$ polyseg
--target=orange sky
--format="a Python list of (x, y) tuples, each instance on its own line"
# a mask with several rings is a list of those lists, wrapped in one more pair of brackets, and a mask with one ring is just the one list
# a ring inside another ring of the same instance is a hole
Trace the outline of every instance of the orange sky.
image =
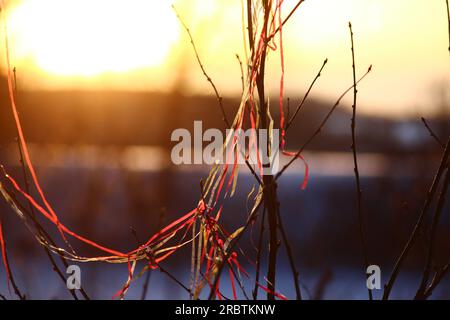
[[(20, 84), (29, 88), (115, 88), (127, 90), (171, 90), (177, 81), (183, 83), (188, 92), (210, 94), (210, 88), (202, 76), (188, 39), (170, 7), (171, 2), (164, 0), (17, 0), (9, 2), (8, 23), (13, 65), (17, 66)], [(436, 109), (437, 87), (442, 86), (450, 87), (450, 58), (447, 50), (448, 44), (447, 24), (444, 0), (307, 0), (284, 29), (286, 64), (286, 92), (291, 97), (302, 95), (325, 58), (329, 58), (329, 63), (313, 93), (326, 99), (335, 99), (352, 81), (349, 37), (347, 24), (350, 19), (354, 26), (359, 74), (363, 73), (370, 64), (374, 64), (374, 71), (360, 87), (359, 98), (361, 111), (369, 113), (396, 116), (434, 113)], [(241, 0), (176, 0), (175, 4), (191, 30), (206, 68), (223, 94), (238, 94), (240, 90), (240, 69), (234, 54), (244, 57), (241, 11)], [(272, 94), (277, 94), (279, 77), (279, 53), (269, 55), (268, 86)], [(297, 0), (285, 0), (284, 14)]]

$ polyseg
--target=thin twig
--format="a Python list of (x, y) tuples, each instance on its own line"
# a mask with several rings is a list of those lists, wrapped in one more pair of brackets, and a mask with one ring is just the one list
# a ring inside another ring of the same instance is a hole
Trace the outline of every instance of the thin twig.
[[(232, 266), (233, 265), (229, 265), (229, 270), (231, 271), (232, 275), (238, 284), (246, 300), (250, 300), (245, 290), (244, 286), (239, 278), (236, 274)], [(213, 236), (212, 238), (215, 243), (215, 246), (220, 250), (218, 250), (221, 255), (222, 259), (228, 259), (223, 261), (226, 261), (228, 264), (228, 261), (229, 257), (219, 244), (217, 241), (217, 239)]]
[[(7, 189), (6, 186), (2, 186), (7, 193), (10, 198), (14, 200), (15, 204), (24, 214), (28, 218), (32, 220), (35, 227), (43, 244), (49, 244), (53, 246), (53, 247), (57, 247), (56, 243), (53, 239), (40, 223), (37, 219), (35, 215), (22, 205), (17, 199), (14, 193)], [(51, 264), (53, 269), (66, 287), (66, 283), (67, 279), (61, 270), (57, 265), (53, 255), (46, 245), (43, 245), (43, 248)], [(63, 254), (58, 251), (58, 255), (66, 269), (69, 265), (66, 259)], [(80, 287), (79, 291), (86, 300), (90, 300), (90, 299), (83, 287)], [(75, 300), (79, 300), (75, 293), (75, 290), (68, 289), (69, 292)]]
[(448, 27), (449, 41), (449, 45), (448, 49), (450, 53), (450, 11), (449, 0), (446, 0), (447, 13), (448, 23)]
[[(357, 98), (356, 70), (355, 54), (354, 39), (354, 35), (351, 22), (349, 22), (349, 27), (351, 42), (352, 64), (353, 88), (353, 102), (352, 109), (351, 130), (352, 142), (351, 147), (353, 156), (354, 168), (355, 179), (356, 183), (357, 203), (357, 210), (359, 230), (359, 234), (362, 247), (363, 258), (364, 264), (364, 268), (366, 271), (369, 265), (367, 242), (365, 237), (363, 216), (362, 199), (362, 194), (359, 171), (358, 166), (357, 156), (356, 135), (356, 120)], [(368, 289), (369, 300), (373, 300), (372, 290)]]
[[(148, 248), (145, 252), (147, 259), (153, 264), (157, 266), (161, 272), (167, 275), (167, 276), (190, 294), (191, 294), (191, 290), (186, 286), (172, 274), (162, 267), (160, 263), (156, 261), (156, 260), (153, 256), (153, 252), (149, 249)], [(130, 227), (130, 230), (139, 245), (142, 243), (136, 231), (133, 227)]]
[(190, 294), (191, 294), (191, 290), (186, 286), (179, 280), (169, 272), (160, 265), (159, 263), (155, 262), (156, 265), (162, 273), (166, 274), (167, 276), (175, 282), (186, 291)]
[[(29, 210), (23, 210), (32, 220), (40, 236), (48, 242), (55, 246), (56, 246), (54, 241), (37, 220), (35, 211), (31, 201), (27, 200), (29, 206)], [(23, 151), (23, 147), (21, 142), (19, 138), (16, 138), (17, 142), (19, 154), (19, 159), (22, 171), (25, 186), (25, 190), (27, 194), (31, 195), (30, 185), (26, 168), (24, 160)], [(43, 248), (49, 260), (52, 265), (52, 269), (55, 271), (66, 287), (67, 280), (63, 273), (58, 266), (52, 254), (48, 248), (44, 246)], [(17, 99), (18, 88), (17, 83), (17, 70), (15, 66), (13, 69), (14, 89), (14, 93)], [(62, 254), (58, 254), (66, 269), (70, 265)], [(91, 300), (87, 294), (84, 289), (85, 288), (80, 287), (80, 292), (86, 300)], [(77, 296), (74, 289), (68, 289), (69, 292), (75, 300), (79, 300)]]
[(244, 91), (245, 87), (244, 77), (244, 73), (242, 60), (241, 60), (239, 55), (237, 54), (236, 53), (236, 57), (238, 61), (240, 68), (241, 77), (241, 81), (242, 91)]
[(424, 299), (425, 297), (426, 288), (429, 278), (431, 270), (433, 256), (434, 254), (435, 242), (437, 230), (440, 220), (441, 215), (445, 202), (449, 184), (450, 178), (450, 170), (447, 168), (446, 174), (440, 194), (438, 200), (434, 216), (433, 215), (432, 225), (430, 233), (430, 240), (425, 267), (424, 269), (421, 283), (414, 299)]
[[(190, 30), (181, 18), (173, 4), (172, 7), (176, 14), (180, 22), (183, 26), (187, 32), (189, 37), (196, 56), (197, 61), (203, 73), (207, 80), (211, 85), (215, 93), (217, 99), (219, 103), (219, 107), (221, 111), (222, 115), (222, 120), (226, 123), (227, 128), (231, 128), (231, 125), (227, 118), (222, 101), (223, 99), (219, 93), (217, 88), (212, 80), (208, 75), (205, 70), (203, 63), (201, 61), (192, 36)], [(249, 169), (252, 174), (261, 186), (262, 183), (254, 170), (246, 158), (245, 163)], [(242, 64), (239, 57), (238, 58), (241, 64)]]
[(290, 99), (288, 96), (286, 106), (286, 118), (289, 120), (285, 123), (285, 127), (284, 129), (286, 132), (287, 126), (288, 126), (291, 112), (290, 107)]
[[(218, 232), (217, 230), (211, 229), (211, 233), (212, 233), (211, 237), (214, 243), (220, 254), (222, 259), (227, 259), (223, 261), (228, 261), (228, 259), (224, 250), (218, 242), (216, 236), (215, 238), (214, 232)], [(240, 280), (237, 276), (232, 266), (231, 265), (229, 266), (233, 277), (235, 278), (244, 296), (248, 301), (250, 299), (249, 298), (245, 290), (244, 286)], [(200, 189), (202, 201), (206, 204), (204, 185), (204, 184), (203, 180), (200, 180)]]
[(278, 220), (278, 226), (280, 230), (286, 250), (288, 257), (293, 277), (294, 285), (296, 292), (296, 299), (298, 300), (302, 300), (302, 296), (300, 287), (299, 282), (299, 273), (296, 267), (294, 258), (290, 244), (283, 224), (282, 219), (279, 208), (278, 208), (277, 212)]
[(260, 271), (261, 263), (262, 250), (262, 246), (264, 235), (264, 229), (265, 219), (266, 209), (264, 205), (263, 209), (259, 233), (257, 252), (256, 263), (255, 284), (253, 291), (252, 290), (254, 300), (257, 300), (259, 285), (258, 287)]
[[(53, 240), (40, 224), (37, 219), (34, 210), (34, 208), (29, 200), (28, 201), (30, 211), (26, 210), (23, 210), (31, 219), (35, 225), (36, 228), (40, 236), (47, 242), (53, 243), (51, 245), (57, 246)], [(43, 248), (51, 264), (53, 269), (66, 287), (67, 278), (66, 278), (58, 266), (52, 254), (48, 248), (44, 246)], [(30, 190), (28, 178), (26, 172), (23, 156), (21, 144), (19, 139), (17, 139), (20, 156), (20, 161), (22, 169), (25, 182), (25, 186), (27, 194), (30, 194)], [(66, 268), (69, 266), (69, 265), (65, 258), (62, 254), (58, 254)], [(68, 289), (69, 292), (75, 300), (79, 300), (77, 296), (74, 289)], [(80, 291), (86, 300), (89, 300), (89, 297), (85, 291), (81, 286)]]
[(3, 223), (0, 219), (0, 236), (3, 242), (2, 245), (3, 255), (3, 259), (5, 264), (5, 268), (6, 268), (8, 272), (7, 273), (8, 278), (14, 290), (14, 292), (18, 297), (21, 301), (26, 299), (25, 295), (22, 294), (15, 280), (12, 269), (11, 269), (8, 256), (7, 249), (6, 241), (2, 230)]
[[(142, 291), (141, 296), (141, 300), (145, 300), (145, 299), (147, 295), (149, 284), (151, 274), (151, 270), (149, 269), (146, 273), (146, 277), (144, 282)], [(160, 214), (157, 226), (157, 230), (160, 230), (164, 222), (165, 216), (165, 211), (166, 210), (162, 209), (160, 210)]]
[(287, 132), (287, 131), (291, 125), (298, 113), (303, 106), (310, 93), (316, 82), (321, 75), (322, 72), (324, 68), (328, 62), (328, 59), (325, 59), (319, 71), (310, 85), (304, 96), (302, 100), (296, 109), (294, 113), (290, 119), (288, 114), (288, 119), (289, 119), (286, 125), (285, 131)]
[(145, 300), (147, 295), (149, 284), (151, 273), (151, 269), (147, 270), (141, 295), (141, 300)]
[[(277, 187), (273, 175), (263, 175), (263, 193), (264, 203), (267, 209), (267, 219), (269, 235), (269, 242), (268, 265), (266, 277), (268, 284), (267, 300), (275, 300), (276, 282), (276, 271), (277, 255), (279, 246), (278, 235), (278, 224), (277, 211), (279, 205), (277, 195)], [(261, 120), (258, 129), (267, 129), (267, 136), (266, 141), (270, 141), (269, 132), (269, 108), (265, 93), (265, 71), (268, 42), (264, 42), (261, 51), (259, 59), (260, 63), (256, 75), (256, 86), (258, 94), (259, 104), (259, 112)], [(266, 39), (268, 30), (269, 19), (271, 15), (270, 7), (272, 2), (268, 0), (263, 0), (262, 5), (263, 7), (264, 21), (261, 34), (262, 39)]]
[(255, 218), (260, 207), (263, 202), (264, 201), (258, 200), (248, 218), (242, 230), (236, 237), (232, 243), (228, 247), (228, 249), (225, 255), (225, 259), (219, 264), (216, 276), (213, 284), (211, 287), (210, 293), (208, 298), (210, 301), (214, 297), (218, 283), (222, 272), (225, 265), (234, 249), (237, 245), (242, 236), (251, 224)]
[(13, 77), (14, 81), (13, 79), (14, 87), (14, 91), (16, 94), (18, 89), (17, 85), (17, 81), (16, 72), (17, 71), (16, 67), (13, 67)]
[(280, 30), (280, 27), (283, 27), (295, 12), (305, 0), (300, 0), (290, 12), (287, 16), (283, 21), (281, 25), (282, 26), (278, 26), (274, 33), (273, 33), (267, 38), (267, 42), (271, 40)]
[[(344, 91), (326, 115), (318, 127), (310, 137), (300, 148), (297, 152), (295, 156), (279, 171), (275, 177), (276, 181), (284, 172), (284, 171), (288, 169), (293, 162), (295, 162), (304, 150), (314, 139), (323, 129), (325, 125), (335, 110), (339, 105), (341, 101), (347, 94), (347, 93), (351, 91), (353, 87), (353, 85), (348, 88), (348, 89)], [(372, 64), (368, 69), (366, 73), (355, 83), (358, 84), (370, 73), (372, 69)]]
[[(249, 45), (250, 49), (251, 57), (250, 61), (253, 61), (254, 51), (254, 40), (253, 25), (253, 21), (252, 4), (252, 0), (247, 0), (247, 21), (248, 27), (247, 25), (248, 31)], [(251, 66), (248, 67), (251, 68)]]
[(443, 148), (445, 148), (445, 145), (434, 132), (428, 124), (425, 118), (423, 117), (421, 117), (421, 120), (430, 134), (431, 137)]
[(436, 272), (432, 280), (430, 285), (425, 292), (423, 298), (426, 299), (431, 296), (434, 290), (437, 286), (447, 274), (450, 268), (450, 264), (447, 264), (440, 269), (441, 270), (436, 271)]
[(178, 19), (187, 33), (190, 39), (191, 44), (193, 49), (198, 63), (206, 79), (210, 84), (214, 91), (216, 97), (218, 101), (220, 109), (222, 113), (223, 119), (227, 126), (227, 128), (231, 128), (231, 125), (227, 118), (223, 104), (223, 99), (219, 93), (217, 88), (210, 76), (208, 75), (200, 58), (197, 49), (192, 35), (189, 28), (188, 27), (182, 19), (178, 12), (177, 11), (174, 5), (172, 5), (172, 7)]
[(441, 161), (440, 165), (434, 178), (431, 186), (428, 192), (422, 209), (417, 222), (409, 238), (395, 264), (394, 268), (388, 281), (385, 286), (382, 300), (388, 300), (390, 293), (399, 273), (404, 261), (408, 255), (410, 250), (414, 244), (416, 240), (423, 225), (425, 217), (431, 205), (434, 196), (436, 192), (439, 185), (439, 182), (444, 171), (448, 165), (448, 160), (450, 152), (450, 138), (449, 136)]

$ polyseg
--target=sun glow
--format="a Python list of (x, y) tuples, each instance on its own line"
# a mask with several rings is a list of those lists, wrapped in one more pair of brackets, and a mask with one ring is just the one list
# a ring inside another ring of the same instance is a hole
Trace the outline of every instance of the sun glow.
[(16, 59), (24, 59), (31, 62), (46, 72), (70, 76), (87, 76), (113, 72), (124, 72), (147, 67), (157, 67), (166, 61), (171, 48), (179, 37), (179, 25), (168, 1), (130, 0), (125, 1), (113, 0), (24, 0), (10, 12), (9, 19), (10, 32), (13, 45), (13, 53)]
[[(224, 96), (241, 95), (240, 69), (236, 59), (236, 53), (245, 61), (243, 37), (247, 32), (245, 11), (242, 22), (241, 1), (216, 0), (3, 0), (6, 5), (12, 66), (17, 68), (18, 80), (22, 89), (72, 89), (95, 90), (100, 89), (169, 91), (180, 84), (187, 93), (206, 94), (210, 92), (209, 85), (202, 76), (188, 36), (169, 6), (173, 2), (192, 34), (200, 57), (208, 73)], [(448, 61), (448, 24), (444, 1), (402, 0), (316, 0), (304, 2), (286, 24), (283, 30), (285, 62), (285, 88), (287, 96), (301, 95), (325, 57), (329, 58), (324, 77), (318, 83), (315, 92), (323, 98), (334, 99), (338, 90), (352, 80), (349, 71), (349, 44), (348, 21), (352, 22), (355, 34), (357, 63), (359, 72), (372, 63), (375, 71), (363, 83), (364, 94), (360, 94), (361, 110), (381, 114), (403, 115), (419, 108), (429, 113), (435, 103), (429, 89), (440, 83), (449, 82)], [(279, 52), (269, 55), (267, 67), (268, 79), (266, 87), (275, 93), (279, 89)], [(0, 77), (5, 75), (4, 37), (0, 35)], [(299, 0), (283, 0), (282, 16), (286, 16)]]

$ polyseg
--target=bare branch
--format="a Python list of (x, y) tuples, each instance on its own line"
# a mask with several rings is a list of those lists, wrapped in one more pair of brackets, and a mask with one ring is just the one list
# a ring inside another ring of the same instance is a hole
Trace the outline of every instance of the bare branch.
[(450, 268), (450, 264), (447, 264), (440, 269), (441, 270), (436, 271), (436, 272), (432, 280), (430, 285), (427, 289), (424, 294), (424, 299), (426, 299), (431, 296), (434, 290), (437, 286), (447, 274)]
[(448, 160), (450, 153), (450, 138), (449, 136), (441, 161), (440, 165), (434, 178), (431, 186), (427, 194), (424, 204), (417, 222), (403, 250), (397, 260), (391, 275), (385, 287), (383, 295), (383, 300), (388, 300), (390, 293), (399, 273), (404, 261), (408, 255), (410, 250), (416, 241), (424, 222), (425, 217), (431, 205), (434, 196), (436, 192), (441, 178), (444, 172), (448, 165)]
[[(145, 299), (147, 295), (149, 285), (151, 274), (151, 270), (148, 270), (146, 274), (146, 278), (145, 278), (142, 290), (141, 296), (141, 300), (145, 300)], [(164, 222), (165, 218), (165, 213), (166, 213), (164, 209), (161, 209), (159, 219), (158, 218), (157, 230), (160, 230)], [(136, 235), (137, 237), (137, 232)]]
[[(281, 27), (283, 27), (291, 17), (305, 0), (300, 0), (290, 12), (287, 16), (283, 21), (281, 25)], [(273, 33), (267, 38), (267, 42), (271, 40), (280, 30), (280, 26), (278, 26), (274, 33)]]
[(225, 258), (221, 262), (217, 268), (218, 268), (213, 284), (211, 287), (210, 293), (208, 297), (209, 300), (213, 299), (214, 295), (215, 295), (217, 286), (220, 279), (221, 274), (225, 265), (235, 248), (239, 242), (242, 236), (252, 223), (256, 216), (263, 201), (260, 198), (255, 204), (242, 230), (228, 247), (227, 251), (225, 253)]
[(15, 280), (12, 270), (10, 266), (7, 250), (6, 241), (3, 235), (3, 223), (0, 219), (0, 232), (1, 248), (3, 256), (3, 259), (7, 273), (8, 278), (14, 290), (14, 292), (20, 300), (24, 300), (26, 299), (25, 295), (22, 294)]
[(294, 285), (296, 293), (296, 299), (298, 300), (302, 300), (302, 296), (300, 287), (299, 282), (299, 273), (295, 263), (294, 255), (293, 255), (290, 243), (287, 236), (282, 220), (282, 216), (281, 216), (279, 208), (278, 208), (277, 212), (278, 220), (278, 227), (280, 230), (286, 250), (288, 257), (290, 265), (294, 283)]
[(423, 274), (421, 283), (414, 299), (425, 299), (426, 288), (430, 274), (433, 255), (434, 253), (436, 234), (440, 219), (441, 215), (445, 202), (449, 184), (450, 178), (450, 171), (447, 167), (447, 170), (442, 188), (440, 193), (432, 223), (430, 234), (430, 242), (428, 248), (427, 258)]
[(241, 60), (239, 55), (237, 54), (236, 53), (236, 57), (238, 61), (240, 67), (241, 79), (241, 83), (242, 91), (244, 91), (245, 87), (244, 77), (244, 73), (242, 60)]
[(445, 145), (433, 131), (429, 125), (424, 117), (421, 117), (421, 120), (430, 134), (430, 135), (444, 150), (445, 146)]
[[(279, 171), (275, 177), (275, 181), (284, 173), (301, 154), (304, 150), (314, 139), (322, 130), (335, 110), (339, 105), (341, 101), (347, 94), (347, 93), (351, 91), (353, 87), (353, 85), (348, 88), (348, 89), (344, 91), (330, 110), (324, 118), (318, 127), (312, 135), (300, 148), (292, 159)], [(372, 64), (368, 69), (366, 73), (355, 83), (358, 84), (370, 73), (372, 69)]]
[(448, 23), (448, 27), (449, 41), (449, 45), (448, 49), (450, 53), (450, 9), (449, 0), (446, 0), (447, 13)]
[(264, 235), (264, 229), (266, 210), (265, 206), (264, 206), (262, 214), (260, 227), (257, 251), (256, 263), (255, 284), (253, 291), (253, 300), (257, 300), (259, 285), (258, 287), (259, 280), (262, 252), (262, 247)]
[[(351, 146), (353, 157), (354, 167), (354, 171), (356, 183), (357, 203), (357, 210), (359, 230), (359, 234), (361, 243), (364, 262), (364, 269), (366, 270), (369, 265), (368, 252), (364, 229), (363, 213), (362, 202), (362, 194), (359, 171), (358, 166), (357, 156), (356, 135), (356, 119), (357, 97), (356, 69), (355, 54), (354, 39), (354, 35), (351, 22), (349, 22), (349, 27), (351, 43), (352, 63), (353, 89), (353, 104), (352, 109), (351, 130), (352, 142)], [(368, 289), (369, 300), (373, 300), (372, 290)]]
[(252, 11), (252, 0), (247, 0), (247, 21), (248, 27), (247, 25), (248, 30), (248, 34), (251, 57), (251, 61), (253, 61), (254, 51), (254, 40), (253, 23), (252, 16), (253, 18)]
[[(40, 236), (48, 242), (55, 246), (56, 245), (54, 241), (51, 237), (37, 220), (35, 211), (31, 201), (28, 200), (27, 202), (29, 206), (29, 211), (23, 208), (23, 212), (32, 220)], [(17, 136), (17, 143), (19, 155), (19, 159), (22, 171), (23, 178), (25, 186), (25, 190), (27, 194), (31, 194), (29, 179), (27, 172), (23, 154), (23, 147), (20, 139)], [(67, 280), (64, 274), (58, 266), (52, 254), (48, 248), (44, 246), (43, 248), (51, 264), (53, 269), (66, 287), (66, 282)], [(15, 66), (13, 69), (14, 93), (16, 100), (18, 95), (17, 74), (17, 70)], [(60, 259), (66, 269), (69, 265), (63, 254), (59, 254)], [(80, 287), (80, 292), (86, 300), (90, 300), (90, 299), (83, 287)], [(74, 289), (68, 289), (69, 292), (75, 300), (79, 300)], [(16, 135), (19, 135), (18, 131)]]
[(201, 60), (199, 55), (192, 35), (187, 25), (186, 25), (177, 11), (174, 5), (172, 5), (172, 7), (178, 19), (187, 33), (190, 39), (191, 44), (193, 49), (198, 63), (206, 79), (210, 84), (214, 91), (216, 97), (218, 101), (221, 112), (222, 112), (223, 120), (226, 124), (229, 129), (231, 126), (230, 122), (228, 121), (222, 101), (223, 99), (219, 93), (217, 88), (210, 76), (207, 73)]
[(302, 100), (296, 109), (292, 117), (290, 119), (288, 113), (288, 121), (285, 129), (286, 133), (287, 131), (291, 125), (298, 113), (303, 106), (306, 100), (319, 77), (320, 77), (323, 70), (328, 61), (328, 59), (325, 59), (319, 71), (310, 85)]

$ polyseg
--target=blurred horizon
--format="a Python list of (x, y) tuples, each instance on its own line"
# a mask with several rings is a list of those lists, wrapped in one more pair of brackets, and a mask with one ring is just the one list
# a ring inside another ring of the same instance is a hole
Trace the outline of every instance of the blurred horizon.
[[(224, 97), (239, 97), (241, 89), (240, 70), (235, 54), (245, 60), (241, 1), (161, 1), (129, 0), (125, 6), (120, 1), (90, 0), (14, 0), (8, 2), (8, 26), (12, 65), (17, 68), (18, 90), (75, 90), (98, 91), (105, 90), (166, 92), (180, 91), (186, 95), (211, 95), (211, 90), (198, 65), (188, 37), (170, 6), (173, 2), (193, 36), (202, 62)], [(329, 62), (313, 90), (312, 95), (323, 100), (335, 100), (352, 82), (348, 21), (352, 21), (354, 31), (358, 74), (362, 74), (371, 63), (375, 69), (359, 88), (359, 111), (364, 114), (397, 118), (419, 114), (428, 117), (442, 112), (442, 106), (449, 106), (450, 86), (445, 1), (398, 0), (393, 1), (317, 0), (306, 1), (284, 27), (283, 38), (285, 57), (285, 96), (295, 98), (302, 96), (319, 69), (324, 59), (328, 58)], [(280, 71), (279, 50), (269, 53), (267, 85), (272, 96), (278, 95)], [(297, 1), (286, 0), (282, 15), (286, 15)], [(5, 73), (3, 58), (1, 71)]]

